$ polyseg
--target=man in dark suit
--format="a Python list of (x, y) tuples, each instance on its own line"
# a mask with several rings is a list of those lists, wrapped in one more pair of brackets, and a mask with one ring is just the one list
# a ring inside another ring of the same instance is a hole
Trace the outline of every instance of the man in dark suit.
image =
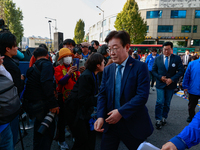
[(103, 72), (103, 76), (99, 93), (97, 105), (97, 120), (94, 126), (96, 131), (100, 132), (104, 132), (102, 137), (101, 148), (103, 150), (117, 150), (120, 140), (131, 150), (136, 150), (139, 145), (149, 136), (153, 133), (153, 127), (150, 119), (148, 113), (148, 111), (145, 105), (148, 99), (149, 91), (149, 77), (147, 65), (144, 63), (134, 59), (129, 56), (128, 53), (130, 45), (130, 37), (128, 33), (124, 31), (112, 31), (106, 38), (105, 40), (108, 44), (108, 51), (114, 63), (106, 67)]
[(184, 66), (185, 71), (186, 70), (188, 65), (191, 60), (191, 58), (190, 51), (187, 49), (186, 48), (185, 55), (182, 56), (182, 62)]
[(168, 116), (168, 113), (170, 109), (170, 104), (172, 97), (174, 93), (174, 89), (177, 87), (177, 83), (178, 79), (182, 76), (184, 72), (184, 68), (182, 64), (181, 59), (179, 56), (171, 54), (173, 47), (173, 43), (169, 42), (165, 42), (163, 45), (163, 55), (158, 56), (155, 60), (152, 70), (153, 75), (156, 77), (156, 82), (157, 98), (155, 110), (156, 126), (157, 129), (161, 129), (162, 126), (166, 124), (166, 120)]

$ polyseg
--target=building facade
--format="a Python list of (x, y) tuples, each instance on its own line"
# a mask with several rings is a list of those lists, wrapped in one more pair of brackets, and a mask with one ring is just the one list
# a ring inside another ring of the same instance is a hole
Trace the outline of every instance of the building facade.
[(43, 38), (40, 36), (35, 37), (37, 36), (31, 36), (29, 37), (23, 37), (22, 40), (22, 46), (19, 47), (22, 47), (22, 50), (25, 50), (29, 47), (37, 47), (41, 44), (46, 44), (49, 49), (50, 52), (52, 50), (53, 52), (54, 48), (52, 47), (54, 47), (52, 43), (54, 42), (48, 38), (47, 37)]
[[(182, 46), (189, 47), (195, 47), (195, 50), (198, 51), (200, 50), (200, 0), (135, 0), (138, 4), (139, 8), (139, 12), (141, 13), (141, 17), (147, 22), (147, 34), (146, 39), (142, 44), (161, 44), (167, 41), (172, 41), (176, 47), (182, 42)], [(90, 27), (89, 32), (89, 41), (98, 40), (102, 43), (106, 36), (109, 32), (115, 29), (114, 24), (117, 14), (122, 11), (123, 7), (127, 0), (113, 1), (115, 0), (105, 0), (101, 6), (104, 11), (105, 18), (101, 20), (97, 23)], [(104, 34), (102, 39), (102, 30)], [(112, 9), (109, 8), (113, 5)]]

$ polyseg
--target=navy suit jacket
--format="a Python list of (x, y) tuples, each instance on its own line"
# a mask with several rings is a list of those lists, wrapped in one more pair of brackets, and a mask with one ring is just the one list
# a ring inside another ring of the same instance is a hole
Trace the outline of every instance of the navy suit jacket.
[[(177, 83), (180, 77), (183, 76), (184, 72), (184, 69), (180, 56), (172, 54), (171, 53), (169, 66), (167, 71), (164, 64), (164, 55), (159, 55), (161, 56), (156, 57), (152, 70), (153, 75), (156, 77), (156, 88), (161, 89), (165, 88), (168, 89), (173, 89), (177, 88)], [(161, 81), (161, 77), (163, 76), (166, 76), (166, 78), (171, 78), (173, 82), (168, 86), (167, 85), (167, 84)]]
[[(121, 95), (120, 102), (121, 106), (118, 110), (122, 116), (121, 120), (130, 132), (135, 138), (141, 139), (145, 139), (153, 133), (153, 127), (150, 118), (148, 114), (148, 111), (145, 105), (148, 99), (149, 93), (149, 76), (148, 69), (146, 63), (141, 62), (136, 60), (129, 56), (126, 64), (121, 83)], [(115, 96), (114, 98), (115, 92), (115, 81), (116, 65), (117, 64), (113, 63), (106, 67), (103, 72), (103, 76), (97, 103), (97, 116), (105, 119), (108, 118), (107, 113), (115, 109), (114, 106)], [(108, 131), (110, 125), (104, 122), (104, 132)]]

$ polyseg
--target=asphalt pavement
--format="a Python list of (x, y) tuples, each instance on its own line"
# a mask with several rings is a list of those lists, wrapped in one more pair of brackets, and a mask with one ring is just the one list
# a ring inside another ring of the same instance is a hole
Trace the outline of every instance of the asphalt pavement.
[[(167, 124), (161, 129), (159, 130), (155, 129), (155, 121), (156, 121), (154, 117), (155, 115), (156, 92), (157, 91), (151, 91), (149, 95), (149, 97), (148, 101), (146, 105), (148, 109), (150, 117), (154, 126), (154, 130), (153, 134), (149, 137), (148, 136), (147, 142), (149, 142), (158, 147), (161, 148), (163, 144), (164, 144), (170, 139), (176, 135), (184, 129), (184, 127), (188, 125), (187, 121), (186, 120), (188, 116), (188, 101), (175, 95), (174, 95), (172, 99), (171, 104), (169, 115), (167, 120)], [(27, 136), (23, 138), (24, 148), (26, 150), (32, 150), (33, 148), (33, 129), (29, 129), (28, 131), (27, 129), (28, 134)], [(101, 137), (101, 133), (97, 133), (96, 146), (95, 150), (100, 150)], [(53, 141), (51, 150), (60, 150), (56, 141)], [(73, 146), (72, 137), (68, 137), (67, 139), (66, 137), (66, 142), (68, 143), (70, 148)], [(121, 142), (118, 150), (128, 150), (125, 145)], [(15, 146), (15, 150), (22, 150), (22, 147), (20, 142)], [(200, 148), (200, 143), (199, 145), (193, 147), (189, 150), (199, 150)], [(196, 107), (196, 112), (198, 112), (200, 107)]]

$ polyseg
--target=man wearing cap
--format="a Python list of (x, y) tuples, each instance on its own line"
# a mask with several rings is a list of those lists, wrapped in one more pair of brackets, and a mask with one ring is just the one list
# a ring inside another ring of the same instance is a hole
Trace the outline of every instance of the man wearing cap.
[(82, 44), (81, 42), (82, 54), (82, 58), (86, 60), (87, 60), (87, 59), (89, 55), (89, 49), (87, 48), (91, 45), (87, 42), (83, 42)]

